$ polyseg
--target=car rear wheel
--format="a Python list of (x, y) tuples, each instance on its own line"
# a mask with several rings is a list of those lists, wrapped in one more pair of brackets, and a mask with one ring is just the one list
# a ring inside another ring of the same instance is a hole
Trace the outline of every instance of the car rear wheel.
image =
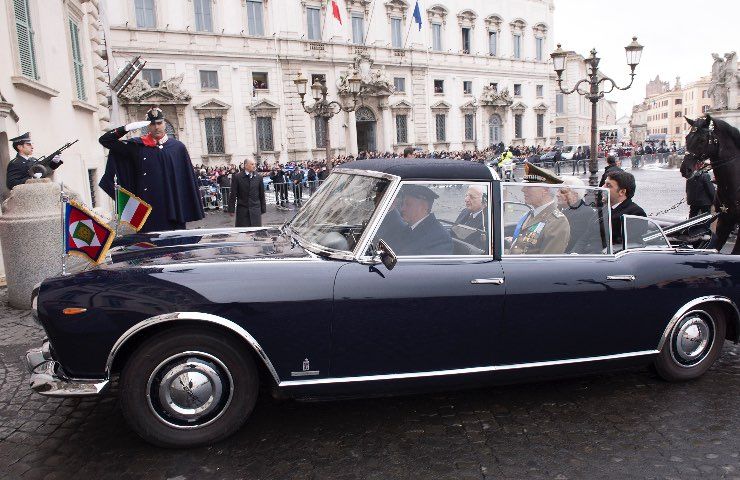
[(156, 445), (168, 447), (190, 447), (210, 444), (227, 437), (239, 429), (247, 419), (255, 405), (259, 386), (257, 369), (252, 358), (241, 344), (229, 337), (209, 330), (188, 327), (159, 333), (146, 341), (134, 352), (122, 371), (120, 383), (121, 408), (130, 426), (144, 439)]
[(668, 381), (685, 381), (699, 377), (707, 371), (720, 355), (726, 332), (725, 317), (719, 308), (707, 305), (698, 307), (684, 314), (675, 324), (668, 335), (662, 349), (655, 361), (654, 366), (659, 376)]

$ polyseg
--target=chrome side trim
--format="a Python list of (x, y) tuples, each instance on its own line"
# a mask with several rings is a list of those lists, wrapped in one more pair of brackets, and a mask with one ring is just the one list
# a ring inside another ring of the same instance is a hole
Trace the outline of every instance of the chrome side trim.
[(736, 325), (740, 320), (740, 312), (736, 304), (730, 299), (726, 297), (715, 295), (710, 295), (708, 296), (699, 297), (687, 303), (678, 310), (671, 319), (666, 327), (657, 347), (658, 351), (662, 350), (663, 347), (672, 330), (680, 318), (691, 310), (696, 306), (703, 303), (716, 302), (726, 303), (732, 306), (735, 313), (735, 319)]
[(130, 328), (120, 336), (113, 346), (107, 360), (105, 370), (106, 374), (106, 378), (110, 378), (112, 366), (116, 355), (122, 346), (133, 336), (137, 333), (149, 327), (166, 322), (181, 320), (199, 321), (216, 324), (226, 328), (237, 334), (250, 344), (253, 349), (262, 360), (277, 384), (280, 384), (280, 379), (273, 365), (265, 352), (256, 340), (243, 328), (237, 324), (224, 318), (215, 315), (198, 312), (178, 312), (153, 317), (138, 323)]
[(408, 379), (481, 373), (514, 370), (528, 368), (546, 367), (600, 361), (604, 361), (659, 354), (658, 350), (646, 350), (621, 354), (573, 359), (506, 365), (500, 365), (449, 370), (393, 374), (318, 379), (312, 380), (292, 380), (281, 382), (277, 386), (284, 387), (289, 387), (310, 385), (351, 383), (375, 381)]
[(475, 279), (471, 280), (470, 284), (485, 284), (502, 285), (504, 282), (504, 278), (493, 278)]
[(607, 276), (607, 281), (622, 281), (631, 282), (635, 281), (635, 276), (633, 275), (611, 275)]

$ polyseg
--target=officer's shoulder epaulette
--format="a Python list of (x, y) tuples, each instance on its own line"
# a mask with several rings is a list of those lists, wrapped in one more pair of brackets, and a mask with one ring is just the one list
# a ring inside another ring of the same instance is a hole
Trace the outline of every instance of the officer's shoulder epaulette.
[(556, 209), (552, 211), (552, 215), (557, 218), (563, 218), (564, 216), (564, 214), (559, 210)]

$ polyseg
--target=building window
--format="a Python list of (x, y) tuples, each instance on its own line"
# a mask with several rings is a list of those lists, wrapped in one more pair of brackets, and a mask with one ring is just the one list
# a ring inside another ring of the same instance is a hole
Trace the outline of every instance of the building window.
[(353, 43), (359, 45), (364, 44), (364, 16), (359, 13), (353, 13), (351, 17), (352, 31)]
[(320, 19), (321, 13), (319, 8), (308, 7), (306, 8), (307, 26), (307, 36), (309, 40), (321, 40), (321, 34)]
[(312, 85), (317, 82), (326, 85), (326, 75), (324, 74), (312, 74), (311, 77), (311, 85)]
[(268, 76), (267, 72), (252, 72), (253, 90), (269, 90)]
[(196, 31), (203, 32), (213, 32), (213, 27), (211, 5), (211, 0), (193, 0), (194, 4)]
[(680, 127), (675, 127), (675, 133), (678, 134), (680, 133)]
[(702, 113), (705, 113), (709, 111), (710, 107), (709, 105), (705, 105), (703, 106), (702, 107)]
[(545, 135), (544, 134), (544, 114), (537, 114), (536, 119), (536, 127), (537, 137), (542, 139)]
[(432, 23), (432, 49), (435, 51), (442, 51), (442, 24)]
[(707, 90), (703, 90), (702, 93), (702, 98), (706, 98), (707, 92)]
[(556, 113), (559, 114), (563, 114), (564, 112), (564, 98), (563, 94), (556, 94)]
[(221, 117), (217, 117), (213, 118), (205, 118), (204, 123), (206, 135), (207, 149), (207, 154), (221, 154), (225, 153), (224, 147), (223, 128), (223, 121)]
[(77, 99), (84, 101), (87, 99), (84, 78), (84, 66), (82, 60), (82, 56), (80, 48), (79, 35), (79, 26), (74, 20), (70, 18), (69, 23), (72, 57), (76, 95)]
[(97, 169), (88, 169), (87, 171), (88, 175), (88, 179), (91, 198), (91, 205), (94, 209), (97, 205), (96, 196), (96, 187), (97, 183), (96, 179), (96, 175)]
[(408, 118), (406, 114), (400, 114), (396, 116), (396, 144), (404, 144), (408, 143), (408, 135), (407, 126)]
[(465, 141), (474, 141), (475, 132), (474, 121), (474, 114), (464, 114), (464, 131)]
[(497, 54), (497, 32), (493, 31), (489, 31), (488, 36), (488, 41), (489, 55), (494, 56), (498, 55)]
[(391, 18), (391, 22), (392, 44), (393, 48), (397, 48), (398, 49), (403, 48), (402, 29), (402, 19), (398, 18)]
[(521, 58), (521, 35), (519, 34), (514, 34), (513, 37), (513, 56), (516, 60)]
[(463, 93), (467, 95), (471, 95), (472, 93), (472, 81), (463, 81)]
[(35, 34), (31, 24), (30, 11), (28, 0), (14, 0), (15, 25), (16, 25), (18, 49), (19, 53), (21, 70), (21, 74), (34, 80), (39, 78), (36, 61), (34, 35)]
[(521, 96), (522, 92), (521, 84), (514, 84), (513, 87), (513, 92), (514, 96)]
[(439, 142), (446, 142), (446, 114), (436, 114), (435, 119), (436, 141)]
[(405, 78), (403, 77), (394, 77), (394, 87), (396, 92), (399, 93), (403, 93), (406, 91), (405, 84)]
[(444, 81), (442, 80), (436, 79), (438, 80), (434, 80), (434, 93), (436, 94), (440, 94), (444, 93)]
[(563, 134), (565, 129), (564, 127), (556, 127), (555, 131), (556, 131), (557, 134)]
[(682, 112), (681, 111), (678, 111), (674, 112), (674, 117), (676, 118), (680, 118), (682, 116)]
[(536, 37), (535, 40), (536, 60), (538, 61), (542, 61), (543, 59), (543, 53), (544, 39), (541, 37)]
[(162, 80), (162, 69), (143, 69), (141, 74), (143, 79), (152, 87), (157, 87)]
[(250, 35), (259, 36), (264, 36), (263, 15), (263, 4), (262, 0), (247, 0), (246, 4), (247, 10), (248, 31)]
[(536, 96), (541, 98), (542, 97), (544, 96), (544, 86), (542, 85), (536, 85)]
[(522, 114), (515, 114), (514, 117), (514, 134), (515, 138), (519, 139), (522, 138)]
[(498, 93), (498, 84), (494, 82), (490, 82), (489, 84), (492, 89), (494, 93)]
[(675, 105), (681, 105), (682, 103), (682, 99), (678, 98), (680, 99), (675, 99)]
[(325, 117), (314, 117), (314, 123), (316, 144), (316, 148), (324, 148), (326, 145), (326, 130)]
[(155, 7), (154, 0), (135, 0), (135, 9), (137, 28), (155, 28), (156, 24)]
[(274, 146), (273, 137), (272, 118), (270, 117), (257, 117), (257, 132), (259, 147), (260, 151), (274, 151)]
[(202, 90), (219, 90), (218, 80), (218, 76), (217, 71), (205, 70), (200, 70), (200, 81)]
[(471, 29), (467, 27), (463, 27), (461, 30), (462, 36), (462, 54), (471, 54)]

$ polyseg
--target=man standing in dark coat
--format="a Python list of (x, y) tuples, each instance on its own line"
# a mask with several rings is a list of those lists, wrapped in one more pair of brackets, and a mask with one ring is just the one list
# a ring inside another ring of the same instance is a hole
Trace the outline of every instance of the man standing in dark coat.
[[(204, 212), (192, 164), (187, 150), (184, 144), (166, 134), (164, 116), (161, 110), (155, 107), (148, 111), (146, 121), (134, 122), (107, 132), (99, 138), (100, 144), (110, 150), (105, 172), (99, 184), (108, 195), (115, 199), (114, 177), (117, 177), (118, 185), (128, 190), (151, 205), (152, 211), (140, 232), (176, 230), (186, 228), (186, 222), (195, 221), (204, 218)], [(119, 140), (128, 132), (139, 129), (148, 126), (149, 133), (141, 137), (135, 137), (129, 140)]]
[(605, 167), (604, 172), (600, 180), (599, 187), (603, 187), (607, 177), (610, 172), (615, 171), (622, 171), (622, 169), (617, 165), (617, 161), (616, 157), (612, 155), (608, 155), (606, 160), (607, 164)]
[(257, 227), (262, 226), (261, 217), (266, 211), (266, 202), (264, 185), (262, 176), (256, 173), (256, 162), (252, 159), (247, 159), (244, 163), (245, 171), (234, 175), (232, 178), (229, 200), (229, 211), (233, 213), (236, 202), (236, 227)]
[(645, 217), (647, 216), (644, 210), (638, 205), (632, 201), (636, 188), (636, 183), (633, 175), (620, 169), (608, 172), (604, 187), (609, 190), (611, 209), (612, 237), (613, 245), (616, 250), (620, 249), (623, 242), (622, 232), (623, 228), (623, 215), (629, 215)]
[[(690, 208), (689, 214), (689, 218), (705, 213), (710, 212), (714, 199), (716, 191), (715, 185), (712, 183), (710, 175), (705, 171), (700, 171), (704, 164), (698, 159), (694, 162), (693, 169), (684, 168), (682, 164), (681, 172), (686, 180), (686, 201)], [(685, 156), (691, 160), (690, 153), (689, 153)]]
[[(6, 180), (6, 185), (9, 191), (16, 186), (25, 183), (30, 177), (29, 170), (38, 160), (32, 156), (34, 148), (30, 137), (30, 133), (27, 132), (19, 136), (11, 139), (13, 148), (16, 152), (16, 156), (8, 164)], [(55, 170), (62, 164), (61, 156), (57, 155), (51, 161), (51, 168)]]

